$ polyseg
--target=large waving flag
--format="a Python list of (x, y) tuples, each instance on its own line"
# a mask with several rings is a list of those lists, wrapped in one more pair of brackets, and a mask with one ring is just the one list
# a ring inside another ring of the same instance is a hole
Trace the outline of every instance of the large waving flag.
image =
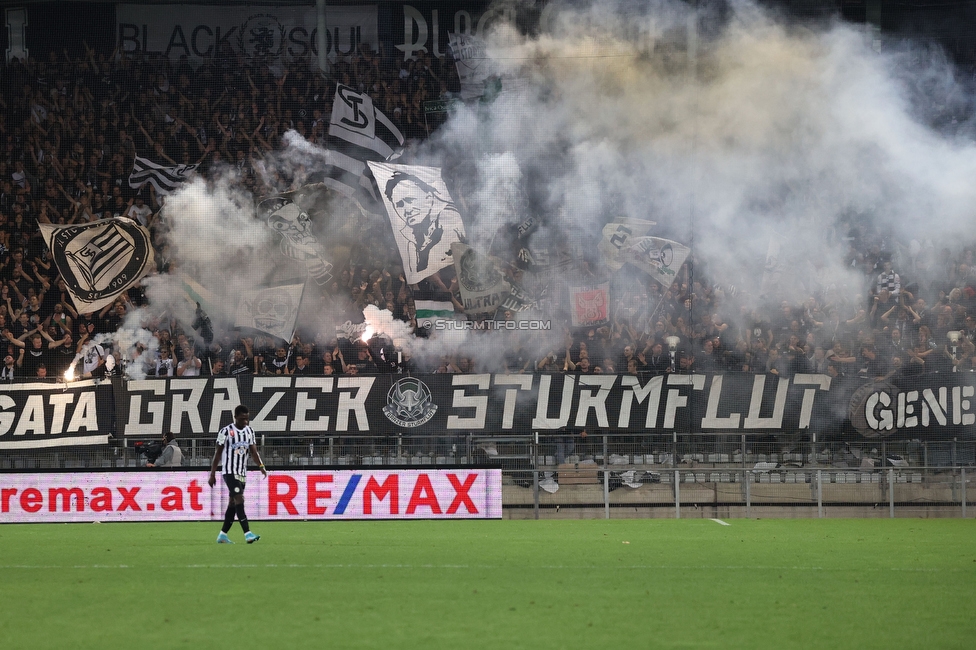
[(602, 233), (602, 238), (598, 245), (598, 249), (608, 267), (615, 271), (619, 270), (626, 260), (621, 259), (620, 251), (632, 244), (634, 239), (645, 236), (656, 222), (643, 220), (624, 218), (619, 218), (604, 226)]
[[(379, 200), (372, 177), (363, 159), (338, 151), (322, 147), (309, 142), (294, 130), (284, 132), (282, 138), (290, 155), (295, 157), (288, 162), (304, 165), (309, 172), (305, 182), (308, 185), (320, 184), (329, 189), (357, 202), (363, 210), (384, 216), (385, 210)], [(358, 154), (372, 154), (373, 152), (349, 145), (347, 148)]]
[(305, 209), (295, 201), (295, 192), (263, 198), (257, 205), (258, 216), (267, 222), (268, 227), (280, 236), (279, 243), (280, 252), (285, 256), (305, 265), (308, 275), (313, 278), (318, 285), (325, 286), (332, 278), (333, 264), (327, 260), (325, 248), (313, 231), (311, 218)]
[(454, 242), (451, 247), (462, 303), (466, 314), (473, 317), (481, 317), (494, 314), (501, 303), (510, 293), (510, 286), (503, 275), (497, 268), (492, 258), (460, 242)]
[[(384, 160), (390, 159), (395, 154), (395, 148), (403, 145), (404, 137), (398, 128), (381, 112), (375, 108), (371, 99), (367, 94), (355, 92), (352, 88), (339, 84), (334, 99), (329, 131), (329, 135), (378, 154)], [(367, 155), (359, 156), (349, 151), (354, 157), (366, 159), (371, 157)]]
[(129, 177), (129, 186), (134, 189), (141, 189), (147, 182), (155, 187), (158, 192), (169, 193), (179, 188), (184, 182), (190, 178), (197, 168), (197, 164), (190, 165), (162, 166), (147, 159), (136, 156), (134, 160), (134, 165)]
[(95, 312), (110, 304), (154, 267), (154, 253), (148, 229), (126, 218), (114, 218), (81, 225), (60, 226), (39, 223), (39, 229), (51, 252), (53, 260), (79, 313)]
[(183, 297), (191, 306), (198, 305), (206, 311), (213, 311), (216, 306), (216, 301), (212, 292), (186, 273), (181, 273), (179, 275)]
[(537, 300), (530, 294), (522, 288), (513, 284), (510, 291), (509, 295), (504, 298), (498, 308), (497, 314), (501, 314), (505, 311), (518, 312), (523, 312), (537, 307)]
[(806, 292), (801, 271), (803, 265), (797, 264), (792, 249), (787, 247), (789, 241), (782, 233), (772, 232), (769, 239), (763, 274), (761, 280), (761, 296), (769, 298), (787, 297)]
[(487, 54), (487, 47), (485, 41), (479, 37), (469, 34), (450, 32), (448, 36), (450, 50), (455, 61), (456, 68), (460, 83), (460, 95), (463, 100), (479, 98), (484, 95), (491, 79), (496, 74), (491, 60)]
[(647, 273), (665, 288), (670, 287), (674, 282), (676, 273), (690, 253), (689, 248), (677, 242), (665, 239), (653, 237), (637, 237), (630, 240), (630, 245), (620, 250), (620, 259), (634, 265)]
[(247, 290), (241, 297), (235, 320), (235, 327), (254, 329), (271, 335), (277, 338), (290, 342), (293, 336), (301, 305), (305, 283), (294, 283)]
[(513, 105), (523, 103), (520, 96), (530, 88), (530, 82), (524, 77), (517, 77), (502, 69), (489, 55), (487, 42), (483, 38), (470, 34), (452, 32), (448, 33), (448, 45), (454, 61), (460, 84), (459, 95), (463, 101), (478, 99), (483, 102), (495, 102), (507, 96)]
[(450, 246), (465, 237), (464, 224), (442, 178), (439, 168), (368, 162), (382, 196), (403, 263), (405, 278), (408, 284), (415, 284), (454, 262)]
[(308, 183), (318, 182), (350, 199), (357, 201), (363, 209), (378, 214), (383, 214), (384, 210), (365, 162), (339, 152), (325, 149), (319, 164), (315, 165), (315, 170), (307, 179)]

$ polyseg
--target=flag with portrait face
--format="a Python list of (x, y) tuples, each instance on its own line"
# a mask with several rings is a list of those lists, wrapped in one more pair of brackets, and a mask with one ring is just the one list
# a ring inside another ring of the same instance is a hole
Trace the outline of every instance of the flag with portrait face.
[(492, 258), (463, 243), (456, 242), (451, 246), (461, 299), (466, 314), (473, 317), (482, 317), (494, 314), (501, 303), (510, 294), (510, 286)]
[(464, 224), (438, 168), (369, 162), (368, 166), (372, 172), (390, 220), (393, 233), (403, 264), (405, 278), (408, 284), (415, 284), (453, 263), (452, 245), (465, 237)]

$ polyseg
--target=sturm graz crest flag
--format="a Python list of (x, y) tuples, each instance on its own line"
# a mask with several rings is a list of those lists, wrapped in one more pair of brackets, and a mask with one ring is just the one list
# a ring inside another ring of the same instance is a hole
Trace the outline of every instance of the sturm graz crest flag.
[(329, 131), (329, 135), (376, 153), (384, 159), (390, 160), (396, 152), (395, 147), (400, 148), (404, 143), (404, 136), (388, 117), (374, 107), (372, 100), (367, 94), (355, 92), (352, 88), (338, 84), (334, 99)]
[(154, 254), (148, 230), (130, 219), (114, 218), (83, 225), (60, 226), (39, 223), (40, 231), (51, 252), (54, 261), (79, 312), (86, 313), (97, 311), (110, 304), (154, 266)]

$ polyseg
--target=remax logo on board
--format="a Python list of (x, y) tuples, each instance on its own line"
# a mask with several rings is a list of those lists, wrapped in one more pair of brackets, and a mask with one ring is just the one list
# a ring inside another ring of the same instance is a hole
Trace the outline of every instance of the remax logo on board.
[(282, 515), (338, 518), (380, 517), (481, 517), (488, 507), (483, 499), (486, 495), (484, 474), (480, 472), (391, 472), (352, 473), (342, 472), (339, 479), (345, 479), (344, 484), (337, 483), (334, 473), (307, 473), (304, 483), (291, 476), (270, 476), (268, 483), (268, 516), (272, 518)]
[[(251, 520), (364, 519), (501, 518), (501, 470), (470, 469), (432, 470), (401, 470), (273, 471), (265, 481), (258, 476), (249, 479), (245, 496)], [(132, 472), (10, 473), (0, 474), (0, 523), (42, 523), (108, 521), (220, 521), (227, 506), (228, 493), (221, 485), (211, 490), (200, 471)]]

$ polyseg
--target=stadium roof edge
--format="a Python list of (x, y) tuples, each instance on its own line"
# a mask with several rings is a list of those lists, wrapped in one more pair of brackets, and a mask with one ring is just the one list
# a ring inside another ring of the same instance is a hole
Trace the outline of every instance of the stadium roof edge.
[[(303, 5), (312, 6), (316, 4), (315, 0), (129, 0), (122, 2), (100, 2), (96, 0), (0, 0), (0, 7), (9, 8), (39, 4), (58, 4), (71, 3), (131, 5), (209, 5), (232, 6), (236, 5), (245, 6), (298, 6)], [(326, 0), (326, 6), (353, 5), (365, 5), (396, 2), (407, 3), (413, 0)], [(485, 0), (455, 0), (455, 4), (464, 4), (469, 1), (472, 5), (483, 5)]]

